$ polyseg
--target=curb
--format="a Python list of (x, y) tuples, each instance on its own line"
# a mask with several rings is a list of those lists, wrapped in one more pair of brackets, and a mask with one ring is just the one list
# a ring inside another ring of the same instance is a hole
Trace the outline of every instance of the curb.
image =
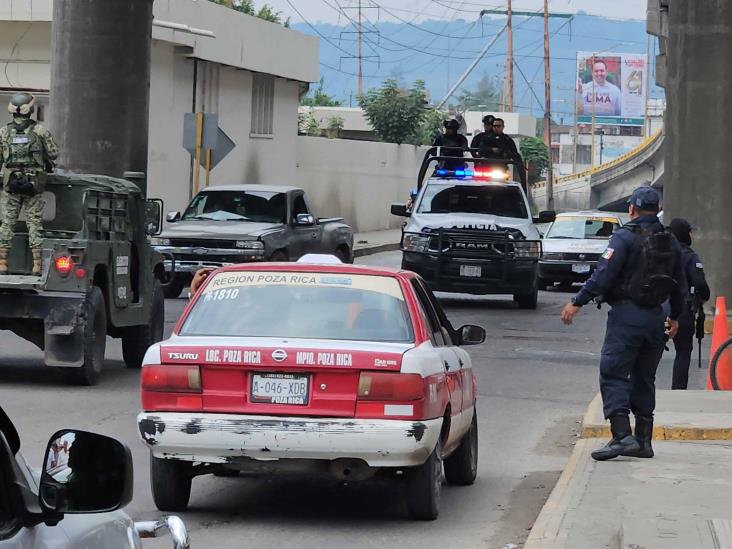
[[(654, 425), (653, 440), (732, 440), (732, 427), (698, 427), (682, 423), (663, 425)], [(582, 421), (581, 438), (586, 439), (598, 438), (603, 439), (611, 438), (609, 424), (604, 421), (600, 424), (594, 412), (597, 407), (601, 405), (599, 392), (588, 406)]]
[(361, 248), (354, 248), (353, 254), (354, 258), (356, 257), (360, 257), (388, 251), (395, 251), (400, 249), (400, 243), (387, 243), (389, 244), (366, 245)]
[(569, 531), (572, 526), (568, 510), (576, 509), (579, 500), (584, 492), (583, 487), (587, 485), (587, 479), (590, 475), (593, 464), (592, 460), (588, 459), (588, 454), (597, 447), (599, 441), (579, 439), (560, 477), (534, 523), (525, 544), (523, 549), (556, 549), (565, 546)]

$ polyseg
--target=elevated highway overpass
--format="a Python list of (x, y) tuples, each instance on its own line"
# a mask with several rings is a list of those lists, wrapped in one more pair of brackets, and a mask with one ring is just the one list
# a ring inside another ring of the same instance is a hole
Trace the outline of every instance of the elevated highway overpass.
[[(612, 211), (623, 211), (627, 209), (625, 202), (635, 188), (644, 185), (651, 185), (662, 192), (664, 181), (664, 149), (665, 135), (662, 128), (631, 151), (611, 161), (582, 172), (558, 178), (554, 181), (554, 201), (556, 210), (597, 209)], [(533, 201), (541, 210), (546, 203), (546, 188), (544, 182), (539, 182), (531, 191)]]

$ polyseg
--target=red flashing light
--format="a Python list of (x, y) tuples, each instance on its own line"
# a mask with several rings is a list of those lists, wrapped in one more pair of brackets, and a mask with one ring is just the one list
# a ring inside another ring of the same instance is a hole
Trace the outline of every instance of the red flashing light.
[(82, 279), (86, 277), (86, 270), (82, 267), (75, 269), (75, 276), (80, 279)]
[(66, 256), (61, 256), (56, 258), (54, 263), (56, 271), (62, 276), (68, 276), (71, 271), (73, 267), (73, 263), (70, 257)]

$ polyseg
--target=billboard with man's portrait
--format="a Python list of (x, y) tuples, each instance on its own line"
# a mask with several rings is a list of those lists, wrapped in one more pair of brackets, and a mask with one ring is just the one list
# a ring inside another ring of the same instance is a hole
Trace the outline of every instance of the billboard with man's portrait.
[(642, 126), (644, 122), (646, 92), (646, 78), (647, 62), (645, 54), (614, 53), (600, 54), (589, 52), (577, 52), (577, 102), (578, 124), (590, 124), (594, 115), (595, 124), (610, 125)]

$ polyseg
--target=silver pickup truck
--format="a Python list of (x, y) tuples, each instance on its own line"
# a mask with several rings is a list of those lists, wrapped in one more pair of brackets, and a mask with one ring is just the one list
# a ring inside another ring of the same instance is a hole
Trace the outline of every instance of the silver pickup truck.
[(252, 261), (286, 261), (295, 260), (308, 253), (324, 253), (336, 255), (342, 262), (353, 262), (353, 230), (339, 218), (316, 218), (303, 189), (286, 186), (248, 185), (227, 185), (207, 188), (196, 195), (183, 213), (173, 211), (166, 216), (168, 224), (161, 234), (151, 240), (153, 247), (166, 256), (165, 268), (170, 273), (169, 282), (163, 287), (166, 297), (177, 297), (199, 268), (216, 267)]

